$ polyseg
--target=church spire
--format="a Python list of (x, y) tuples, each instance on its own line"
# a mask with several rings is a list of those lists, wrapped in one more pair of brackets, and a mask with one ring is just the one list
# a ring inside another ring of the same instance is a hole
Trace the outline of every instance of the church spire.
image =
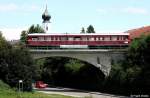
[(51, 17), (49, 13), (48, 12), (47, 4), (46, 3), (46, 8), (43, 14), (42, 15), (43, 23), (43, 27), (46, 33), (49, 31), (49, 26)]
[(50, 22), (51, 17), (48, 12), (47, 5), (46, 3), (46, 8), (43, 14), (42, 15), (43, 23), (46, 22)]

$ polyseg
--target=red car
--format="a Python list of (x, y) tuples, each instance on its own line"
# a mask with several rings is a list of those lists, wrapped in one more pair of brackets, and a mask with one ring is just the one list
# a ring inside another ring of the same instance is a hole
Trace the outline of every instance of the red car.
[(35, 87), (38, 88), (44, 88), (48, 87), (48, 84), (47, 84), (42, 81), (38, 81), (35, 83)]

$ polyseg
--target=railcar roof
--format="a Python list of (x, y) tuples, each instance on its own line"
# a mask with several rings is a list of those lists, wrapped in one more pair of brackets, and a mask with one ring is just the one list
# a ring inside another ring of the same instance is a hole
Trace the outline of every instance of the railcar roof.
[(120, 33), (36, 33), (28, 34), (28, 36), (47, 36), (50, 35), (48, 36), (54, 35), (52, 36), (57, 35), (61, 35), (59, 36), (64, 35), (129, 35), (129, 33), (125, 33), (124, 32)]

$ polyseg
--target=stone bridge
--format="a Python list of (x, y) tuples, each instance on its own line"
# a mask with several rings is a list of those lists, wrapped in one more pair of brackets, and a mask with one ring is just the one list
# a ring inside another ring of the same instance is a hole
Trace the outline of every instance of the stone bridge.
[(56, 56), (57, 58), (57, 56), (62, 57), (67, 57), (79, 59), (79, 60), (84, 61), (93, 65), (98, 68), (103, 72), (105, 76), (108, 76), (110, 72), (112, 63), (113, 62), (111, 61), (116, 62), (120, 60), (123, 60), (126, 52), (125, 51), (105, 49), (97, 49), (93, 50), (85, 49), (73, 49), (68, 50), (64, 49), (66, 50), (30, 50), (30, 52), (33, 58), (36, 59), (48, 57), (52, 57)]

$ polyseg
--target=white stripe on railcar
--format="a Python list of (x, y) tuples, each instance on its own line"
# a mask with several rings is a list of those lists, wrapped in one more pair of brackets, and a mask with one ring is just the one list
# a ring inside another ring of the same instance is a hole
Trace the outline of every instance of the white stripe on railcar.
[(60, 48), (88, 48), (88, 45), (60, 45)]

